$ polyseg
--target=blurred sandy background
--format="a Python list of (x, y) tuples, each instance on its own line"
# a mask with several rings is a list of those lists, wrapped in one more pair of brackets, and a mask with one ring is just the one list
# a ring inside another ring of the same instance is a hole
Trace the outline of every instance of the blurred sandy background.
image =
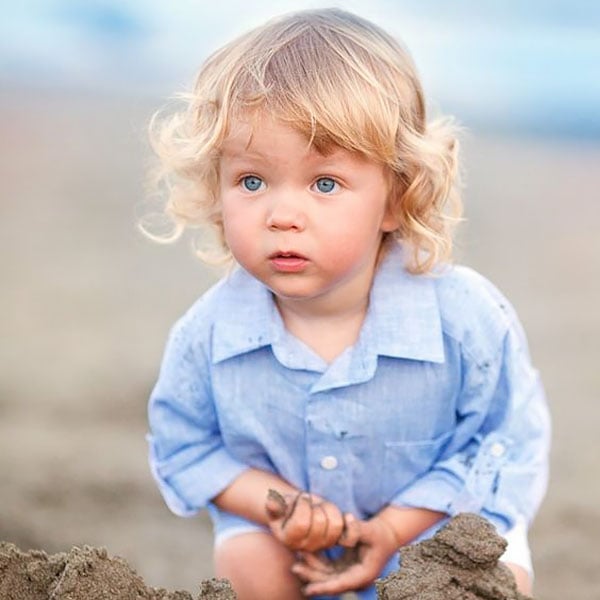
[[(57, 84), (31, 76), (0, 78), (0, 290), (0, 538), (21, 546), (54, 552), (85, 544), (104, 546), (129, 560), (150, 585), (196, 591), (199, 579), (212, 575), (210, 526), (204, 515), (187, 521), (169, 514), (146, 469), (145, 410), (170, 325), (217, 276), (194, 259), (187, 241), (168, 248), (152, 244), (135, 231), (136, 219), (143, 208), (145, 171), (149, 158), (145, 129), (148, 118), (174, 88), (165, 76), (149, 86), (95, 86), (77, 79)], [(551, 600), (600, 598), (600, 487), (598, 461), (600, 454), (600, 235), (600, 136), (557, 119), (556, 127), (518, 124), (519, 113), (501, 124), (466, 111), (458, 118), (472, 126), (464, 141), (467, 222), (462, 231), (460, 258), (493, 280), (514, 303), (528, 332), (533, 359), (543, 375), (554, 419), (551, 488), (531, 534), (537, 576), (536, 598)], [(447, 104), (458, 106), (455, 95)]]

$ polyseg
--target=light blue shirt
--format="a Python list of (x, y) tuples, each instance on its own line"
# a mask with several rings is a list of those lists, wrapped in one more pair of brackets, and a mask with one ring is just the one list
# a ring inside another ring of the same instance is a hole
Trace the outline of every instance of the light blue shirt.
[(177, 514), (187, 516), (197, 512), (250, 466), (276, 473), (294, 485), (324, 497), (362, 519), (374, 514), (388, 504), (427, 508), (452, 514), (468, 511), (484, 514), (501, 532), (531, 521), (546, 491), (550, 426), (544, 393), (537, 373), (531, 366), (525, 338), (511, 305), (486, 279), (466, 267), (449, 267), (437, 276), (414, 276), (405, 271), (400, 246), (390, 251), (376, 273), (370, 297), (369, 308), (357, 342), (329, 364), (286, 330), (269, 290), (240, 267), (212, 288), (174, 325), (149, 406), (151, 468), (169, 508)]

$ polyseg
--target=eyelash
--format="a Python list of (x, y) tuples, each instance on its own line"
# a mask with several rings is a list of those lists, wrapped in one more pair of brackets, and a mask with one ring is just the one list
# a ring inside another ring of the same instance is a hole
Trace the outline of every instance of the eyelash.
[[(252, 193), (258, 191), (263, 184), (264, 184), (264, 180), (260, 177), (255, 175), (245, 175), (239, 179), (239, 185), (243, 187), (245, 191)], [(259, 181), (260, 183), (259, 187), (255, 189), (250, 189), (245, 185), (246, 181), (251, 179)]]
[[(313, 187), (317, 188), (317, 191), (324, 194), (328, 195), (332, 193), (337, 190), (337, 189), (340, 185), (338, 181), (332, 177), (324, 176), (318, 178), (313, 185)], [(320, 181), (325, 181), (323, 180), (329, 181), (333, 183), (333, 186), (331, 190), (327, 191), (320, 190), (317, 186)]]

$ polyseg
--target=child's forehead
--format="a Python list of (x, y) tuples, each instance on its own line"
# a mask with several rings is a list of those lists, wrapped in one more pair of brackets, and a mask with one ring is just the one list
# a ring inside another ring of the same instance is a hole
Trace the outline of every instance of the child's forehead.
[(227, 157), (250, 156), (255, 155), (259, 157), (268, 153), (272, 147), (285, 142), (291, 143), (296, 149), (304, 153), (308, 157), (315, 155), (322, 157), (349, 152), (340, 146), (333, 144), (329, 144), (324, 148), (315, 143), (314, 136), (275, 118), (260, 116), (261, 117), (238, 118), (231, 122), (226, 135), (220, 148), (220, 154)]

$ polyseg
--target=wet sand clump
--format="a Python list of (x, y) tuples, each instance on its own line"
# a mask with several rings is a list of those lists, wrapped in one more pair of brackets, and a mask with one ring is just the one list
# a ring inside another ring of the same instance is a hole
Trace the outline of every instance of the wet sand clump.
[(464, 513), (453, 518), (431, 539), (400, 549), (400, 570), (377, 582), (378, 600), (533, 600), (518, 591), (511, 571), (498, 560), (506, 548), (506, 541), (498, 535), (492, 524), (476, 514)]
[[(113, 600), (117, 598), (121, 600), (195, 600), (192, 595), (185, 591), (170, 592), (164, 589), (147, 587), (140, 576), (132, 569), (124, 559), (109, 556), (106, 550), (86, 546), (82, 548), (73, 548), (67, 553), (49, 555), (42, 551), (34, 550), (25, 553), (12, 544), (0, 541), (0, 600)], [(198, 600), (236, 600), (236, 596), (228, 582), (224, 580), (209, 579), (201, 583)]]

